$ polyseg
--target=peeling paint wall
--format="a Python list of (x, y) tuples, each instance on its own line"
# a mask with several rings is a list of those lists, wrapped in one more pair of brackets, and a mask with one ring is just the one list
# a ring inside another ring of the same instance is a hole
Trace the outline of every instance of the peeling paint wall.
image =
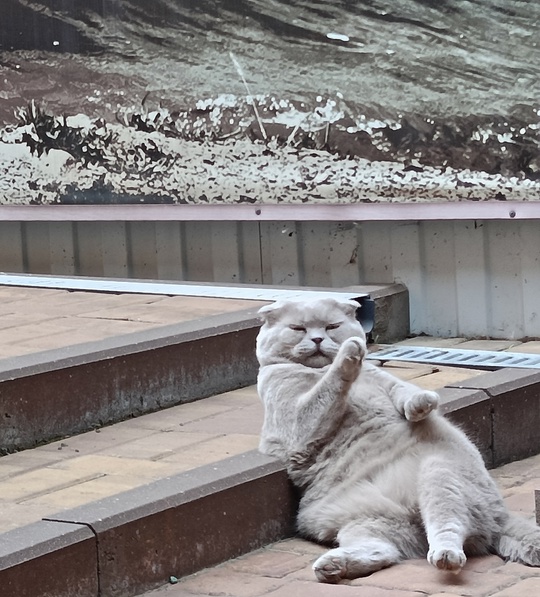
[(411, 332), (447, 336), (488, 336), (496, 338), (540, 337), (540, 227), (536, 221), (491, 221), (372, 222), (0, 222), (0, 270), (7, 272), (141, 278), (274, 285), (304, 285), (338, 287), (357, 284), (401, 282), (410, 290)]

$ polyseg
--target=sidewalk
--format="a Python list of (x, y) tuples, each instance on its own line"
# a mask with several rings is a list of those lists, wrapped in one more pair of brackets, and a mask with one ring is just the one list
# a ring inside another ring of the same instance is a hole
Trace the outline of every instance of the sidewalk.
[[(326, 549), (317, 545), (297, 538), (279, 542), (218, 566), (197, 573), (156, 590), (145, 593), (145, 597), (198, 597), (203, 596), (238, 597), (328, 597), (333, 596), (372, 597), (534, 597), (540, 594), (540, 568), (531, 568), (515, 563), (506, 563), (495, 555), (470, 559), (459, 576), (438, 572), (424, 560), (412, 560), (376, 573), (366, 578), (335, 585), (318, 584), (311, 569), (312, 562)], [(508, 509), (534, 519), (534, 489), (540, 489), (540, 455), (522, 461), (509, 464), (491, 472), (500, 484)]]

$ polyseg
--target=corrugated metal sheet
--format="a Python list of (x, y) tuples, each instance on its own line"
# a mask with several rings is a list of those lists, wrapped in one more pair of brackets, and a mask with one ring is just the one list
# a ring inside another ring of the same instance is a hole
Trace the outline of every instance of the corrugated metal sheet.
[(356, 284), (401, 282), (410, 290), (411, 332), (444, 336), (487, 336), (498, 338), (540, 337), (539, 299), (540, 295), (540, 225), (534, 220), (491, 221), (361, 222), (140, 222), (0, 222), (0, 270), (10, 272), (142, 278), (218, 282), (341, 287)]

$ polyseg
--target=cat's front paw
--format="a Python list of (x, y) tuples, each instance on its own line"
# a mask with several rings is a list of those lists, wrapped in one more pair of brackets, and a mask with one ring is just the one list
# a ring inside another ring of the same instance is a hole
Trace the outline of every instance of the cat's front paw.
[(350, 381), (354, 381), (359, 374), (362, 362), (367, 352), (366, 343), (361, 337), (350, 337), (341, 346), (335, 360), (335, 364), (339, 371), (341, 377), (345, 380)]
[(405, 403), (404, 408), (404, 412), (406, 419), (412, 422), (417, 422), (426, 418), (431, 412), (437, 408), (439, 401), (439, 397), (437, 393), (430, 391), (422, 391), (420, 390), (409, 398)]

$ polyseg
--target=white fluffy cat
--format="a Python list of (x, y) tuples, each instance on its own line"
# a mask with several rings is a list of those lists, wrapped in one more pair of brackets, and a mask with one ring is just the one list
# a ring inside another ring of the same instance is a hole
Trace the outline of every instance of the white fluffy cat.
[(314, 562), (314, 572), (320, 581), (332, 583), (363, 576), (408, 558), (425, 557), (438, 569), (460, 572), (468, 555), (495, 553), (501, 557), (533, 566), (540, 566), (540, 529), (526, 519), (508, 514), (496, 485), (486, 469), (478, 450), (459, 429), (437, 413), (438, 395), (402, 381), (363, 359), (366, 353), (365, 335), (355, 316), (356, 302), (326, 298), (308, 302), (279, 302), (262, 308), (259, 312), (264, 322), (257, 339), (257, 355), (260, 365), (258, 390), (266, 411), (259, 450), (284, 460), (293, 483), (302, 490), (297, 523), (301, 536), (336, 546)]

